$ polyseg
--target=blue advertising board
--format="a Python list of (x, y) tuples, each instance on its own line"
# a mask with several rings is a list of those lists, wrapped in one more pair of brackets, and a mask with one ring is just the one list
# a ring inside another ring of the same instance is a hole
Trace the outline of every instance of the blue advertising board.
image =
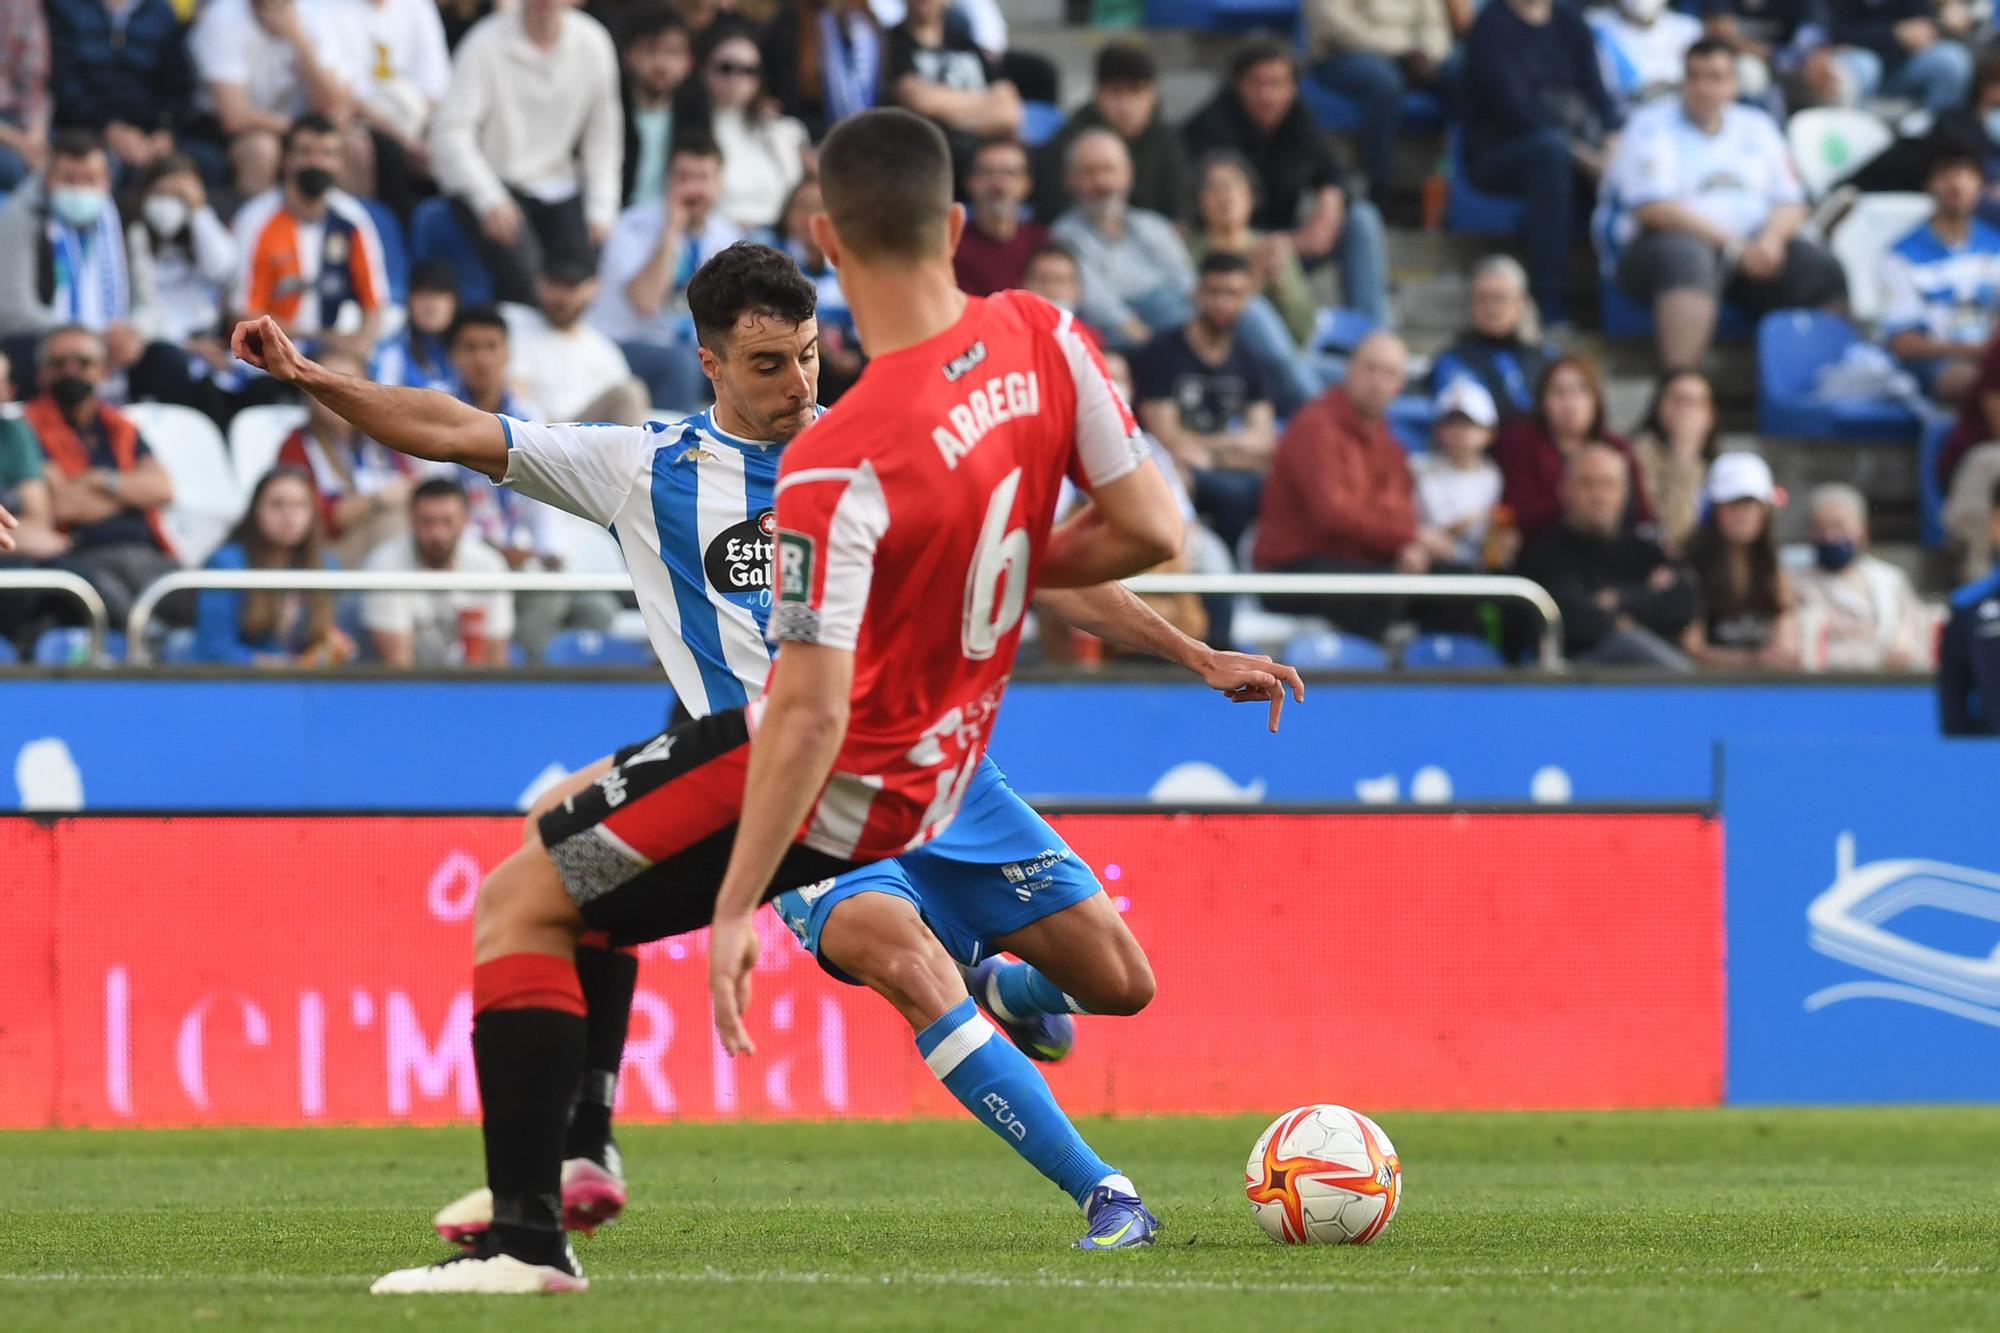
[(1896, 741), (1742, 739), (1723, 745), (1728, 1016), (1726, 1098), (1739, 1103), (1958, 1101), (2000, 1099), (2000, 822), (1994, 805), (2000, 792), (2000, 742), (1913, 738)]
[[(1304, 705), (1287, 707), (1280, 735), (1266, 733), (1263, 707), (1230, 706), (1197, 684), (1021, 681), (1011, 687), (992, 750), (1019, 790), (1036, 799), (1207, 802), (1709, 802), (1715, 795), (1715, 743), (1732, 735), (1924, 734), (1934, 727), (1929, 689), (1919, 684), (1622, 684), (1499, 680), (1489, 683), (1317, 682)], [(0, 809), (193, 810), (489, 810), (517, 808), (538, 785), (659, 728), (670, 704), (664, 681), (197, 678), (0, 678)]]

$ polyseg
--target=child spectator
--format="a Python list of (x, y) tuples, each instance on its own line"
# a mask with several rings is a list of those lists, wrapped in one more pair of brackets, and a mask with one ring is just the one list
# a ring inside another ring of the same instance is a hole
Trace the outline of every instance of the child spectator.
[(875, 106), (880, 95), (886, 40), (867, 0), (795, 0), (779, 8), (764, 45), (767, 84), (783, 112), (804, 124), (816, 142), (834, 123)]
[(1500, 472), (1487, 456), (1499, 415), (1488, 391), (1469, 378), (1450, 383), (1435, 401), (1434, 448), (1409, 460), (1415, 494), (1418, 539), (1432, 556), (1432, 568), (1453, 567), (1470, 571), (1486, 566), (1485, 549), (1490, 520), (1503, 488)]
[(1479, 262), (1472, 271), (1467, 328), (1433, 361), (1430, 384), (1437, 392), (1457, 378), (1469, 377), (1478, 381), (1492, 397), (1503, 418), (1534, 409), (1535, 390), (1556, 351), (1538, 336), (1536, 311), (1528, 299), (1528, 278), (1520, 263), (1508, 255), (1493, 255)]
[(405, 328), (395, 339), (381, 346), (376, 360), (374, 379), (385, 384), (435, 389), (456, 395), (460, 386), (449, 358), (448, 335), (458, 315), (458, 283), (456, 270), (447, 260), (431, 259), (416, 264), (410, 276)]
[(1823, 485), (1813, 492), (1808, 516), (1813, 561), (1797, 573), (1801, 663), (1808, 671), (1909, 671), (1930, 668), (1935, 619), (1917, 597), (1907, 575), (1898, 567), (1869, 554), (1866, 500), (1856, 488), (1842, 483)]
[[(507, 666), (514, 625), (514, 601), (509, 593), (377, 592), (364, 597), (362, 618), (376, 657), (388, 667), (430, 669), (451, 666)], [(509, 562), (470, 531), (466, 494), (457, 481), (437, 476), (420, 484), (409, 498), (407, 531), (377, 547), (363, 566), (371, 572), (435, 572), (505, 574)]]
[[(403, 529), (407, 521), (407, 504), (416, 480), (409, 460), (360, 434), (356, 428), (309, 396), (306, 422), (283, 442), (277, 460), (279, 465), (304, 471), (313, 481), (320, 505), (322, 530), (344, 568), (356, 568), (371, 550)], [(337, 374), (366, 375), (362, 359), (341, 346), (325, 348), (317, 359)]]
[(656, 201), (664, 189), (675, 122), (673, 106), (675, 95), (693, 67), (691, 40), (685, 20), (662, 0), (643, 0), (628, 7), (622, 26), (621, 55), (624, 145), (621, 194), (623, 207)]
[(2000, 301), (2000, 231), (1976, 216), (1982, 193), (1978, 152), (1972, 145), (1934, 135), (1926, 185), (1935, 206), (1931, 218), (1900, 239), (1881, 259), (1883, 305), (1879, 329), (1890, 351), (1934, 400), (1950, 407), (1964, 402), (1978, 375), (1978, 362), (1994, 328), (1994, 308)]
[[(1605, 427), (1602, 386), (1594, 365), (1581, 357), (1564, 356), (1548, 364), (1538, 387), (1534, 413), (1513, 417), (1502, 429), (1492, 452), (1504, 478), (1503, 500), (1514, 516), (1523, 540), (1528, 544), (1560, 523), (1563, 477), (1567, 462), (1587, 444), (1604, 444), (1632, 463), (1632, 447)], [(1639, 478), (1628, 474), (1618, 488), (1630, 501), (1628, 520), (1650, 521), (1654, 515)]]
[(1718, 425), (1713, 388), (1701, 373), (1692, 369), (1669, 372), (1659, 380), (1646, 415), (1631, 442), (1640, 485), (1654, 508), (1661, 543), (1671, 554), (1684, 551), (1700, 517), (1704, 477), (1715, 454)]
[[(335, 624), (333, 595), (327, 592), (209, 589), (197, 594), (195, 620), (195, 661), (268, 666), (333, 666), (351, 659), (356, 651), (353, 641)], [(210, 570), (314, 570), (339, 568), (338, 562), (323, 550), (318, 505), (311, 478), (301, 469), (279, 466), (264, 475), (254, 488), (248, 509), (226, 541), (205, 563)]]
[(1705, 488), (1708, 511), (1687, 546), (1687, 560), (1701, 598), (1702, 612), (1684, 634), (1684, 647), (1698, 664), (1715, 667), (1795, 669), (1798, 663), (1798, 625), (1790, 578), (1780, 565), (1772, 530), (1774, 506), (1780, 501), (1768, 464), (1754, 454), (1734, 452), (1720, 455), (1709, 468)]

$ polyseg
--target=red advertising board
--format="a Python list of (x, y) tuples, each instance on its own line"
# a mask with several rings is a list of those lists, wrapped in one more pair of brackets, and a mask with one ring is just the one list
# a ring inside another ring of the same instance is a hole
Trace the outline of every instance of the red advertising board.
[[(1719, 827), (1695, 815), (1139, 815), (1059, 817), (1057, 827), (1098, 871), (1155, 964), (1159, 999), (1139, 1017), (1084, 1020), (1077, 1052), (1050, 1077), (1074, 1113), (1226, 1112), (1336, 1099), (1375, 1108), (1513, 1108), (1712, 1104), (1721, 1096), (1723, 979)], [(0, 965), (0, 1126), (441, 1122), (473, 1116), (477, 1104), (468, 1043), (470, 915), (480, 876), (519, 843), (519, 821), (505, 818), (90, 818), (51, 823), (0, 819), (0, 862), (9, 872)], [(665, 941), (646, 949), (621, 1094), (623, 1114), (633, 1119), (940, 1115), (955, 1109), (916, 1057), (906, 1027), (876, 996), (828, 979), (765, 912), (768, 934), (756, 990), (754, 1061), (723, 1059), (709, 1030), (702, 937)]]

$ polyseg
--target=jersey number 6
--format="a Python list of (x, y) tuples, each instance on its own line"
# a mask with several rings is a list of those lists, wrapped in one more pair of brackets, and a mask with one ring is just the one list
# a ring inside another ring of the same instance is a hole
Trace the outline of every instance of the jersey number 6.
[(1020, 623), (1026, 603), (1030, 542), (1025, 528), (1008, 528), (1022, 473), (1018, 467), (1003, 479), (991, 496), (968, 575), (962, 618), (962, 649), (966, 659), (980, 662), (993, 656), (1000, 640)]

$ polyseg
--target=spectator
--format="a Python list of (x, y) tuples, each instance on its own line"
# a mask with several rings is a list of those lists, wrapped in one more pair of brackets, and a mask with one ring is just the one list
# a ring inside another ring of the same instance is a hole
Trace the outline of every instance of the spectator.
[(1598, 665), (1645, 666), (1677, 671), (1691, 670), (1693, 664), (1677, 647), (1697, 611), (1696, 594), (1686, 575), (1655, 542), (1634, 532), (1623, 519), (1631, 504), (1629, 457), (1595, 440), (1584, 444), (1568, 457), (1562, 475), (1562, 520), (1528, 544), (1517, 571), (1545, 587), (1563, 616), (1565, 652), (1574, 661)]
[(1879, 329), (1890, 351), (1934, 400), (1951, 407), (1963, 403), (1977, 378), (1981, 352), (1994, 331), (1994, 307), (2000, 300), (2000, 231), (1975, 216), (1981, 194), (1978, 153), (1972, 146), (1937, 138), (1927, 174), (1927, 189), (1934, 203), (1932, 217), (1899, 240), (1881, 259), (1882, 312)]
[(1077, 312), (1118, 346), (1141, 346), (1156, 332), (1178, 327), (1189, 316), (1188, 294), (1193, 284), (1194, 268), (1175, 226), (1161, 214), (1130, 207), (1131, 163), (1121, 137), (1106, 128), (1081, 132), (1069, 146), (1069, 183), (1073, 205), (1053, 224), (1052, 235), (1076, 257), (1083, 287)]
[(240, 256), (235, 238), (210, 205), (196, 163), (178, 151), (160, 159), (142, 175), (133, 196), (139, 201), (139, 218), (127, 230), (128, 254), (151, 269), (156, 296), (158, 338), (194, 351), (214, 366), (229, 367), (228, 349), (218, 336), (228, 291), (239, 273)]
[[(1940, 641), (1937, 685), (1941, 730), (1947, 736), (2000, 734), (2000, 576), (1989, 575), (1960, 587), (1952, 596), (1950, 616)], [(1986, 546), (2000, 549), (2000, 484), (1989, 495)]]
[(1317, 80), (1359, 104), (1361, 115), (1357, 136), (1370, 193), (1381, 198), (1391, 184), (1392, 151), (1403, 97), (1408, 91), (1439, 89), (1444, 67), (1452, 51), (1454, 34), (1446, 0), (1310, 0), (1304, 12), (1306, 44)]
[(504, 331), (506, 345), (512, 347), (503, 369), (553, 420), (599, 421), (638, 426), (646, 420), (650, 401), (645, 384), (634, 376), (622, 351), (605, 335), (583, 319), (597, 297), (598, 279), (588, 267), (568, 267), (567, 261), (549, 263), (538, 281), (538, 309), (510, 308)]
[[(276, 463), (303, 471), (314, 481), (321, 517), (321, 529), (343, 567), (358, 567), (370, 551), (406, 529), (410, 497), (417, 480), (409, 460), (369, 439), (314, 398), (308, 397), (306, 422), (283, 441)], [(366, 373), (362, 360), (337, 344), (320, 352), (319, 361), (336, 373), (360, 376)]]
[[(429, 669), (450, 666), (507, 666), (514, 623), (512, 594), (449, 592), (376, 592), (365, 596), (362, 617), (376, 657), (389, 667)], [(457, 481), (435, 476), (419, 485), (408, 500), (408, 530), (373, 550), (364, 567), (371, 572), (505, 574), (509, 562), (470, 531), (467, 495)]]
[(1842, 78), (1834, 60), (1835, 48), (1826, 42), (1826, 30), (1818, 0), (1711, 0), (1702, 7), (1705, 34), (1723, 40), (1736, 56), (1740, 79), (1747, 97), (1771, 101), (1774, 112), (1781, 106), (1801, 107), (1823, 105), (1843, 100)]
[(246, 318), (269, 313), (295, 338), (340, 332), (355, 337), (362, 347), (373, 347), (388, 299), (385, 260), (373, 220), (360, 202), (335, 186), (344, 160), (343, 138), (335, 126), (323, 117), (307, 114), (291, 125), (284, 144), (282, 184), (243, 204), (233, 223), (242, 266), (234, 304)]
[(116, 7), (107, 0), (51, 0), (47, 7), (55, 128), (88, 130), (100, 136), (111, 157), (124, 169), (142, 169), (172, 149), (193, 118), (194, 77), (183, 38), (181, 20), (170, 0), (129, 0)]
[(55, 137), (45, 175), (14, 192), (0, 210), (0, 338), (6, 338), (17, 367), (33, 363), (37, 338), (72, 323), (103, 337), (110, 363), (99, 370), (123, 371), (138, 360), (155, 313), (150, 269), (131, 262), (124, 228), (110, 190), (111, 171), (103, 146), (93, 134), (68, 130)]
[(0, 402), (7, 406), (0, 414), (0, 506), (13, 514), (19, 523), (13, 533), (16, 555), (22, 563), (58, 557), (69, 549), (69, 540), (60, 533), (53, 513), (43, 451), (30, 424), (11, 403), (12, 370), (4, 355), (0, 353)]
[(883, 77), (884, 102), (904, 107), (938, 123), (952, 142), (955, 160), (963, 164), (977, 139), (995, 135), (1018, 136), (1023, 107), (1016, 87), (1002, 76), (997, 61), (975, 42), (970, 26), (950, 11), (949, 0), (910, 0), (907, 19), (888, 35)]
[(866, 0), (795, 0), (780, 7), (766, 38), (764, 52), (767, 83), (783, 112), (803, 123), (816, 142), (835, 123), (878, 104), (885, 53), (885, 36)]
[[(1534, 412), (1510, 418), (1502, 429), (1493, 452), (1504, 479), (1503, 501), (1512, 513), (1524, 542), (1529, 543), (1561, 522), (1563, 477), (1568, 461), (1587, 444), (1603, 443), (1633, 463), (1631, 447), (1605, 427), (1602, 387), (1595, 366), (1581, 357), (1562, 356), (1548, 364), (1537, 387)], [(1629, 520), (1650, 521), (1654, 515), (1641, 480), (1629, 473), (1619, 489), (1631, 499)]]
[(1143, 46), (1123, 40), (1101, 47), (1096, 60), (1094, 90), (1091, 101), (1076, 110), (1050, 140), (1037, 149), (1034, 161), (1034, 207), (1037, 220), (1051, 223), (1067, 207), (1066, 168), (1069, 147), (1083, 131), (1098, 128), (1110, 129), (1124, 141), (1135, 172), (1131, 204), (1168, 217), (1179, 217), (1187, 206), (1190, 188), (1187, 164), (1180, 137), (1159, 114), (1156, 62)]
[(1072, 251), (1060, 242), (1050, 241), (1030, 254), (1021, 279), (1021, 288), (1039, 296), (1061, 309), (1076, 316), (1075, 324), (1095, 346), (1103, 347), (1102, 335), (1077, 313), (1082, 291), (1081, 268)]
[(1439, 392), (1457, 378), (1469, 377), (1480, 383), (1493, 398), (1502, 417), (1534, 409), (1535, 390), (1556, 350), (1538, 337), (1536, 312), (1528, 301), (1528, 276), (1518, 261), (1507, 255), (1492, 255), (1473, 268), (1469, 299), (1469, 326), (1432, 362), (1432, 389)]
[(362, 71), (345, 67), (340, 54), (355, 47), (346, 26), (358, 16), (359, 8), (296, 0), (212, 0), (201, 9), (188, 37), (188, 51), (201, 87), (197, 103), (216, 119), (228, 149), (239, 197), (258, 195), (274, 186), (281, 166), (282, 142), (293, 120), (308, 111), (336, 124), (345, 123), (351, 108), (347, 77)]
[(1303, 347), (1309, 343), (1317, 320), (1317, 302), (1289, 234), (1259, 232), (1250, 225), (1255, 205), (1255, 178), (1248, 162), (1232, 150), (1216, 150), (1203, 159), (1197, 170), (1196, 226), (1189, 239), (1190, 255), (1198, 263), (1209, 254), (1223, 252), (1238, 253), (1248, 258), (1253, 285), (1279, 315), (1295, 344)]
[[(1258, 570), (1288, 572), (1422, 572), (1430, 568), (1430, 555), (1418, 538), (1412, 480), (1404, 451), (1389, 429), (1385, 413), (1404, 385), (1407, 354), (1400, 340), (1390, 333), (1369, 334), (1355, 349), (1345, 383), (1328, 389), (1293, 416), (1279, 441), (1263, 491), (1252, 561)], [(1394, 604), (1384, 599), (1265, 598), (1274, 612), (1327, 615), (1352, 632), (1379, 639), (1395, 616)]]
[(373, 376), (380, 383), (439, 390), (456, 395), (460, 387), (449, 357), (448, 334), (457, 317), (459, 287), (456, 270), (448, 260), (424, 260), (413, 267), (408, 286), (407, 318), (402, 333), (379, 349)]
[(114, 626), (123, 626), (138, 593), (153, 580), (179, 567), (160, 517), (173, 498), (172, 482), (129, 417), (98, 399), (98, 389), (107, 372), (105, 344), (95, 333), (79, 325), (52, 330), (42, 342), (39, 359), (41, 394), (25, 405), (24, 416), (40, 442), (46, 461), (52, 513), (70, 548), (52, 564), (82, 576), (98, 591)]
[(665, 197), (653, 203), (637, 205), (621, 214), (599, 264), (601, 287), (590, 315), (591, 323), (619, 344), (633, 369), (647, 383), (652, 403), (678, 411), (695, 409), (708, 402), (712, 391), (695, 358), (692, 325), (686, 313), (685, 287), (702, 261), (744, 237), (741, 231), (716, 209), (722, 178), (721, 156), (713, 141), (684, 133), (673, 145)]
[(1604, 88), (1590, 31), (1576, 10), (1552, 0), (1503, 0), (1485, 5), (1471, 27), (1466, 44), (1461, 115), (1464, 126), (1464, 158), (1469, 181), (1480, 190), (1524, 200), (1529, 283), (1545, 326), (1552, 329), (1568, 323), (1566, 294), (1569, 253), (1578, 227), (1580, 203), (1593, 195), (1615, 135), (1618, 115)]
[(1659, 541), (1672, 554), (1684, 553), (1700, 518), (1704, 478), (1716, 453), (1718, 422), (1712, 386), (1698, 370), (1670, 371), (1659, 379), (1649, 409), (1631, 443), (1641, 491), (1648, 497), (1657, 518)]
[(1937, 463), (1937, 479), (1946, 499), (1942, 519), (1949, 549), (1959, 560), (1960, 579), (1968, 582), (1983, 577), (1992, 565), (1992, 554), (1986, 541), (1987, 500), (2000, 480), (2000, 330), (1996, 332), (1983, 351), (1974, 384), (1961, 403), (1957, 421), (1942, 446)]
[(546, 258), (558, 255), (589, 263), (617, 219), (622, 179), (622, 133), (616, 51), (603, 27), (562, 0), (520, 0), (515, 8), (496, 12), (475, 25), (456, 50), (450, 87), (433, 123), (429, 148), (439, 185), (452, 196), (503, 301), (532, 304), (535, 278)]
[(0, 0), (0, 192), (16, 189), (28, 176), (40, 172), (45, 164), (51, 114), (49, 89), (50, 59), (47, 25), (41, 0)]
[(1699, 665), (1714, 667), (1796, 669), (1799, 658), (1795, 601), (1789, 577), (1779, 564), (1773, 533), (1773, 508), (1780, 500), (1768, 465), (1755, 454), (1736, 452), (1719, 455), (1709, 469), (1704, 490), (1708, 511), (1687, 547), (1687, 557), (1702, 604), (1701, 614), (1688, 626), (1682, 645)]
[(1629, 297), (1652, 308), (1659, 359), (1666, 370), (1698, 366), (1711, 342), (1722, 294), (1756, 313), (1792, 307), (1836, 307), (1846, 300), (1845, 276), (1827, 249), (1798, 235), (1809, 213), (1783, 134), (1767, 113), (1738, 103), (1734, 59), (1722, 41), (1705, 37), (1687, 52), (1686, 77), (1678, 100), (1654, 104), (1634, 116), (1613, 160), (1605, 186), (1614, 240), (1622, 250), (1616, 260), (1616, 282)]
[(1692, 15), (1669, 8), (1667, 0), (1617, 0), (1613, 5), (1589, 10), (1586, 17), (1597, 43), (1603, 81), (1608, 92), (1627, 110), (1677, 91), (1683, 82), (1685, 53), (1703, 36), (1703, 22)]
[(824, 208), (818, 180), (809, 177), (796, 186), (784, 210), (780, 238), (781, 246), (815, 288), (819, 338), (820, 374), (817, 402), (830, 407), (858, 377), (865, 363), (856, 340), (852, 316), (836, 270), (812, 235), (809, 219)]
[(1432, 568), (1468, 571), (1511, 563), (1512, 552), (1495, 552), (1506, 559), (1487, 560), (1487, 543), (1491, 518), (1504, 485), (1498, 468), (1487, 455), (1499, 417), (1491, 395), (1472, 378), (1454, 380), (1437, 396), (1434, 406), (1434, 448), (1409, 460), (1414, 488), (1417, 538), (1430, 557)]
[(1964, 39), (1971, 37), (1974, 20), (1970, 5), (1957, 0), (1826, 0), (1830, 37), (1838, 48), (1833, 56), (1851, 100), (1865, 101), (1878, 95), (1914, 101), (1934, 116), (1965, 102), (1972, 74), (1972, 57)]
[(1029, 256), (1048, 242), (1048, 230), (1022, 215), (1029, 192), (1029, 160), (1026, 148), (1013, 139), (997, 138), (985, 140), (972, 151), (968, 172), (969, 216), (954, 259), (960, 288), (979, 297), (1019, 286)]
[(1976, 65), (1968, 104), (1952, 108), (1938, 117), (1935, 129), (1937, 134), (1972, 145), (1978, 153), (1983, 186), (1979, 209), (1980, 219), (1991, 225), (2000, 226), (2000, 54), (1988, 54), (1981, 57)]
[(628, 8), (622, 26), (621, 58), (624, 147), (622, 161), (621, 201), (624, 207), (657, 201), (664, 191), (675, 121), (673, 101), (693, 67), (691, 39), (685, 20), (663, 0), (641, 0)]
[(1255, 170), (1260, 198), (1252, 223), (1262, 231), (1288, 233), (1299, 256), (1309, 266), (1331, 259), (1338, 262), (1343, 302), (1380, 322), (1388, 319), (1386, 242), (1380, 215), (1373, 205), (1346, 192), (1330, 144), (1299, 96), (1297, 71), (1290, 48), (1274, 39), (1254, 39), (1232, 63), (1230, 80), (1182, 131), (1189, 152), (1198, 156), (1222, 148), (1239, 151)]
[(407, 218), (415, 200), (410, 184), (411, 177), (429, 175), (429, 130), (451, 83), (451, 63), (438, 6), (431, 0), (349, 0), (349, 41), (359, 39), (366, 66), (351, 79), (354, 110), (372, 146), (374, 194), (384, 200), (398, 216)]
[(748, 25), (735, 19), (714, 22), (697, 45), (700, 83), (681, 90), (677, 120), (703, 124), (721, 151), (723, 171), (718, 210), (745, 232), (777, 224), (787, 195), (804, 175), (811, 144), (801, 122), (769, 110), (764, 96), (762, 58)]
[[(196, 595), (194, 660), (238, 665), (333, 666), (352, 659), (356, 645), (335, 622), (333, 595), (327, 592), (209, 589)], [(279, 466), (264, 475), (254, 488), (248, 509), (226, 541), (205, 563), (210, 570), (315, 570), (339, 568), (338, 562), (323, 550), (320, 517), (312, 479), (301, 469)]]
[(1132, 366), (1140, 421), (1191, 479), (1195, 507), (1232, 550), (1256, 515), (1265, 472), (1269, 469), (1275, 442), (1273, 405), (1261, 369), (1238, 336), (1238, 326), (1253, 294), (1248, 265), (1241, 255), (1222, 251), (1204, 260), (1195, 294), (1195, 315), (1185, 326), (1160, 332), (1134, 357)]
[(1809, 505), (1809, 537), (1813, 550), (1813, 561), (1797, 574), (1801, 652), (1804, 668), (1813, 671), (1904, 671), (1929, 669), (1935, 621), (1900, 568), (1869, 554), (1866, 501), (1856, 488), (1838, 482), (1815, 488)]

